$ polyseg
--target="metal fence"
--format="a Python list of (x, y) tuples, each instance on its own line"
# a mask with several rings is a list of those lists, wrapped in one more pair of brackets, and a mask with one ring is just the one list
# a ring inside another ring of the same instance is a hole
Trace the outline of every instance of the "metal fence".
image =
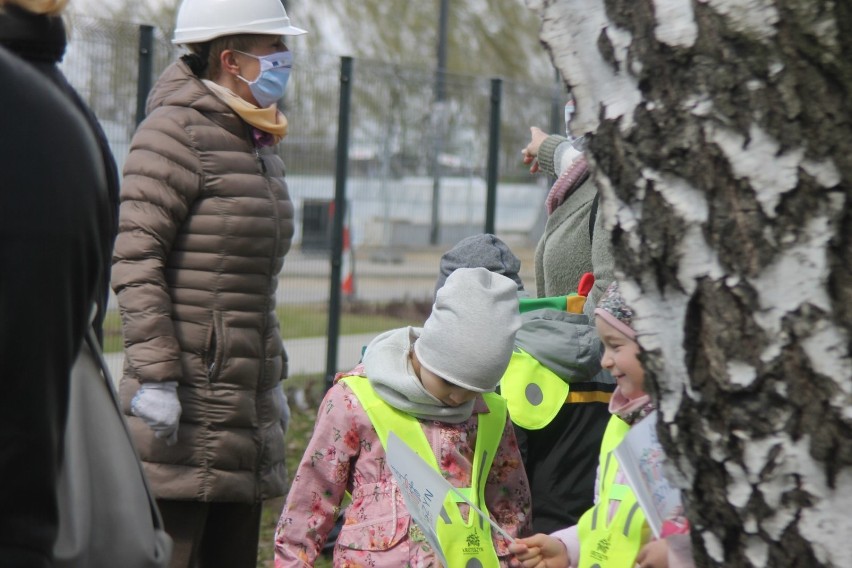
[[(294, 66), (282, 108), (289, 120), (289, 133), (280, 147), (296, 212), (296, 237), (280, 278), (278, 303), (312, 305), (317, 318), (329, 318), (329, 302), (340, 287), (330, 279), (334, 276), (334, 205), (341, 119), (348, 125), (345, 190), (346, 211), (345, 225), (351, 247), (342, 267), (344, 277), (353, 275), (356, 285), (350, 300), (381, 302), (431, 298), (440, 253), (462, 238), (485, 230), (490, 200), (494, 232), (510, 244), (523, 261), (522, 269), (528, 288), (533, 289), (531, 251), (544, 225), (544, 179), (531, 177), (519, 154), (529, 140), (529, 126), (559, 125), (564, 95), (557, 85), (532, 85), (509, 80), (445, 74), (443, 100), (435, 100), (435, 72), (366, 60), (352, 61), (348, 116), (340, 116), (342, 58), (322, 53), (294, 52)], [(141, 26), (77, 15), (70, 20), (70, 43), (62, 69), (100, 119), (120, 168), (124, 162), (136, 124), (137, 94), (181, 53), (157, 29), (149, 29), (153, 47), (140, 55), (148, 59), (151, 77), (139, 76)], [(294, 372), (313, 372), (339, 344), (334, 337), (328, 344), (318, 341), (315, 350), (297, 354), (288, 343)], [(341, 368), (351, 364), (349, 352), (341, 352)]]

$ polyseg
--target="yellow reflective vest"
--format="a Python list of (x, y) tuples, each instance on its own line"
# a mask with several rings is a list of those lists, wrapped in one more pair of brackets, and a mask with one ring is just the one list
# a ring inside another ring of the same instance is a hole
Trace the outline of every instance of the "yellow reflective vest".
[(587, 403), (591, 402), (608, 403), (612, 393), (598, 390), (592, 391), (571, 391), (568, 383), (526, 351), (516, 346), (514, 350), (508, 366), (500, 382), (500, 393), (506, 400), (513, 423), (528, 430), (538, 430), (547, 426), (557, 415), (565, 404)]
[[(449, 568), (499, 568), (500, 564), (494, 547), (490, 524), (483, 520), (473, 511), (469, 512), (467, 522), (462, 517), (458, 504), (463, 501), (450, 492), (445, 499), (440, 517), (436, 522), (436, 533), (444, 556), (449, 564)], [(441, 472), (439, 465), (418, 419), (394, 408), (380, 399), (366, 377), (347, 377), (342, 379), (356, 395), (375, 429), (383, 447), (387, 448), (388, 435), (391, 430), (436, 471)], [(478, 431), (473, 461), (470, 488), (456, 488), (484, 513), (488, 514), (484, 495), (487, 477), (501, 440), (507, 416), (505, 401), (498, 395), (485, 392), (482, 396), (490, 412), (478, 414)]]
[[(608, 403), (615, 385), (612, 379), (598, 383), (596, 376), (600, 370), (597, 335), (587, 318), (572, 312), (570, 299), (586, 297), (571, 295), (541, 298), (520, 298), (520, 310), (524, 317), (524, 323), (517, 336), (514, 350), (509, 364), (500, 382), (500, 394), (507, 400), (509, 415), (515, 424), (527, 430), (539, 430), (551, 423), (566, 404), (587, 403)], [(588, 388), (594, 384), (594, 391)], [(573, 382), (576, 388), (569, 386)]]
[(529, 430), (537, 430), (543, 428), (553, 420), (566, 402), (570, 389), (570, 385), (524, 350), (516, 347), (512, 354), (509, 365), (500, 382), (500, 393), (507, 401), (510, 416), (515, 424)]
[[(602, 441), (600, 459), (599, 482), (599, 501), (581, 517), (578, 523), (578, 535), (580, 546), (579, 568), (634, 568), (636, 557), (643, 543), (648, 540), (650, 530), (633, 491), (625, 484), (614, 483), (619, 467), (613, 451), (629, 431), (630, 426), (617, 416), (613, 415), (609, 422)], [(607, 519), (612, 500), (619, 501), (618, 509), (611, 521)]]

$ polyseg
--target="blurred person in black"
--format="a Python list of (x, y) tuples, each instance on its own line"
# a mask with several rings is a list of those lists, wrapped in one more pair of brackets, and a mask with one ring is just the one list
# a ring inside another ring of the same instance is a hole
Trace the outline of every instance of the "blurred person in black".
[(89, 324), (99, 330), (107, 298), (110, 254), (114, 237), (118, 183), (115, 164), (98, 123), (57, 67), (67, 44), (61, 13), (67, 0), (0, 0), (0, 109), (0, 170), (3, 176), (0, 197), (0, 480), (0, 564), (5, 568), (53, 566), (52, 552), (58, 528), (57, 481), (60, 469), (68, 401), (69, 375)]

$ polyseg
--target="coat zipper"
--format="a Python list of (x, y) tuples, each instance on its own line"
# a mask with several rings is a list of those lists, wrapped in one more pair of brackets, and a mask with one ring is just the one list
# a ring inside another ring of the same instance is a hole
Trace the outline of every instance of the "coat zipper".
[[(267, 169), (260, 154), (259, 148), (254, 146), (255, 156), (259, 164), (266, 186), (273, 212), (274, 234), (274, 250), (269, 259), (269, 273), (271, 277), (278, 277), (272, 274), (272, 269), (278, 254), (280, 238), (280, 229), (279, 214), (277, 205), (278, 199), (273, 184), (275, 183), (267, 174)], [(261, 438), (261, 442), (254, 469), (256, 477), (255, 482), (256, 499), (261, 500), (263, 489), (263, 475), (261, 469), (261, 459), (265, 451), (265, 445)], [(261, 347), (261, 361), (266, 361), (266, 330), (270, 328), (269, 314), (274, 308), (274, 296), (268, 293), (268, 299), (267, 308), (264, 312), (264, 332)], [(265, 370), (258, 381), (265, 382)], [(265, 369), (266, 365), (262, 364), (261, 369)]]
[(259, 148), (255, 145), (254, 150), (255, 156), (259, 166), (262, 174), (266, 177), (267, 170), (259, 151)]

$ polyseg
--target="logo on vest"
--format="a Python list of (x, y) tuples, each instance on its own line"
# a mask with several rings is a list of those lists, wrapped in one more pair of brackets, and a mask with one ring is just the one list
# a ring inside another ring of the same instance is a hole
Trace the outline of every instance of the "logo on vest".
[(591, 551), (590, 555), (594, 560), (599, 561), (606, 561), (608, 558), (608, 551), (610, 547), (610, 540), (609, 536), (608, 536), (600, 540), (599, 540), (595, 549)]
[(479, 536), (475, 533), (470, 533), (466, 538), (466, 547), (462, 548), (463, 553), (468, 554), (479, 554), (484, 549), (482, 548)]

